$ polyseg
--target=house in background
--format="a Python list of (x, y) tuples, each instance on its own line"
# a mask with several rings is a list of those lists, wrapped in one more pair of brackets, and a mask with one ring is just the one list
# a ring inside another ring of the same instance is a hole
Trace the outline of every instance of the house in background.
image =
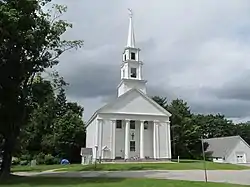
[(171, 160), (170, 118), (171, 114), (149, 97), (146, 93), (146, 81), (143, 76), (143, 63), (140, 59), (140, 49), (136, 47), (135, 38), (132, 21), (132, 14), (130, 14), (129, 21), (129, 28), (127, 44), (122, 55), (122, 62), (118, 70), (120, 73), (120, 83), (117, 89), (117, 97), (111, 102), (101, 108), (94, 113), (86, 125), (86, 147), (93, 149), (93, 161), (99, 159), (107, 161), (122, 160), (151, 160)]
[(205, 139), (204, 140), (208, 145), (206, 152), (208, 156), (208, 157), (212, 158), (213, 162), (226, 163), (238, 164), (239, 163), (250, 163), (250, 147), (245, 140), (244, 140), (239, 136), (231, 136), (229, 137), (221, 137), (217, 138)]

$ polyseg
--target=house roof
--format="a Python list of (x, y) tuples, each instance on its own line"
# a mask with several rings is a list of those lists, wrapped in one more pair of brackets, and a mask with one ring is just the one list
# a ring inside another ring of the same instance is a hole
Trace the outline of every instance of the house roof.
[(171, 113), (170, 113), (162, 107), (152, 99), (146, 95), (146, 94), (139, 90), (135, 88), (133, 88), (125, 93), (119, 97), (116, 98), (112, 101), (108, 103), (96, 111), (89, 120), (86, 125), (87, 127), (97, 115), (98, 114), (102, 113), (106, 113), (105, 110), (117, 103), (123, 100), (129, 96), (129, 95), (133, 93), (137, 93), (150, 103), (161, 112), (165, 115), (170, 117), (171, 115)]
[(227, 156), (227, 155), (231, 153), (231, 152), (236, 146), (240, 141), (244, 141), (245, 144), (246, 142), (239, 136), (230, 136), (226, 137), (221, 137), (208, 139), (204, 139), (204, 142), (206, 142), (209, 144), (207, 150), (206, 148), (206, 152), (212, 153), (211, 154), (211, 156), (214, 157), (222, 157), (222, 158)]

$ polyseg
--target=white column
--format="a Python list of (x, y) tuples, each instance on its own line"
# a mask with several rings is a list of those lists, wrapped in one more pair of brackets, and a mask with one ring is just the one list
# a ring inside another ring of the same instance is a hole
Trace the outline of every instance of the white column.
[(142, 80), (142, 77), (141, 66), (139, 62), (138, 75), (138, 79), (141, 80)]
[(153, 156), (155, 160), (157, 157), (157, 149), (156, 134), (156, 121), (154, 121), (153, 124)]
[(103, 120), (101, 119), (97, 119), (99, 128), (98, 134), (99, 136), (98, 140), (99, 138), (98, 147), (98, 157), (101, 158), (102, 158), (102, 154), (103, 140)]
[(167, 141), (167, 147), (168, 155), (167, 155), (170, 160), (171, 158), (171, 140), (170, 125), (170, 121), (167, 121), (166, 124), (166, 131), (167, 135), (166, 133)]
[(129, 142), (130, 144), (129, 139), (129, 135), (130, 125), (129, 127), (130, 123), (129, 124), (130, 120), (125, 120), (125, 153), (124, 158), (127, 159), (129, 158), (129, 151), (130, 153), (129, 146)]
[(161, 158), (160, 157), (160, 145), (159, 130), (160, 124), (159, 121), (156, 125), (156, 141), (157, 149), (157, 153), (156, 156), (157, 154), (157, 159)]
[(117, 120), (113, 119), (111, 121), (111, 133), (112, 131), (111, 136), (111, 147), (110, 145), (111, 149), (111, 159), (112, 159), (114, 160), (116, 156), (115, 153), (116, 155), (116, 149), (115, 151), (116, 143), (115, 145), (116, 139), (116, 121)]
[(96, 124), (96, 137), (95, 144), (94, 153), (95, 151), (94, 156), (94, 160), (97, 160), (99, 156), (99, 148), (100, 150), (99, 145), (99, 139), (100, 139), (99, 135), (100, 129), (99, 122), (97, 119)]
[(144, 159), (144, 121), (141, 121), (140, 128), (140, 159)]

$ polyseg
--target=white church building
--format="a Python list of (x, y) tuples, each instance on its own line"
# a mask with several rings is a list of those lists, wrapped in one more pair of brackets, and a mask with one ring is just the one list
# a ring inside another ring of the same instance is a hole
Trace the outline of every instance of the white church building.
[(89, 120), (86, 125), (86, 148), (92, 148), (93, 160), (100, 159), (105, 161), (124, 160), (128, 161), (133, 159), (140, 160), (152, 159), (155, 160), (167, 160), (171, 159), (170, 118), (171, 114), (146, 95), (146, 80), (143, 79), (143, 63), (140, 59), (140, 49), (135, 46), (135, 38), (133, 26), (132, 13), (130, 9), (129, 28), (127, 44), (124, 50), (123, 55), (120, 72), (121, 76), (121, 81), (117, 88), (117, 98), (96, 111)]

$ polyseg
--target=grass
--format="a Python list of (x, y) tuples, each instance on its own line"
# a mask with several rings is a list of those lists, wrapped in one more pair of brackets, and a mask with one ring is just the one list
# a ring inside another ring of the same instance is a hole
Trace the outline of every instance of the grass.
[(81, 178), (63, 178), (41, 177), (14, 177), (4, 181), (0, 181), (0, 187), (57, 187), (244, 187), (241, 185), (232, 184), (214, 183), (195, 182), (189, 181), (179, 181), (171, 180), (149, 179), (125, 179), (117, 178), (113, 179), (107, 178), (87, 178), (89, 179)]
[[(199, 161), (182, 161), (184, 162), (176, 163), (169, 163), (171, 162), (163, 163), (119, 163), (111, 164), (113, 163), (107, 164), (97, 164), (97, 165), (96, 169), (94, 165), (79, 165), (81, 164), (73, 165), (75, 164), (65, 166), (59, 165), (39, 165), (31, 167), (32, 166), (15, 166), (12, 168), (12, 172), (28, 172), (30, 171), (37, 172), (55, 169), (58, 169), (58, 171), (92, 171), (96, 170), (101, 171), (118, 171), (139, 170), (195, 170), (204, 169), (203, 162)], [(208, 162), (206, 162), (207, 169), (210, 170), (239, 170), (250, 169), (250, 167), (239, 165), (227, 164)]]
[(11, 170), (13, 172), (40, 172), (48, 170), (52, 170), (57, 169), (66, 168), (66, 169), (78, 167), (81, 165), (77, 164), (73, 164), (71, 165), (64, 166), (62, 165), (41, 165), (31, 166), (27, 165), (23, 166), (13, 166)]

